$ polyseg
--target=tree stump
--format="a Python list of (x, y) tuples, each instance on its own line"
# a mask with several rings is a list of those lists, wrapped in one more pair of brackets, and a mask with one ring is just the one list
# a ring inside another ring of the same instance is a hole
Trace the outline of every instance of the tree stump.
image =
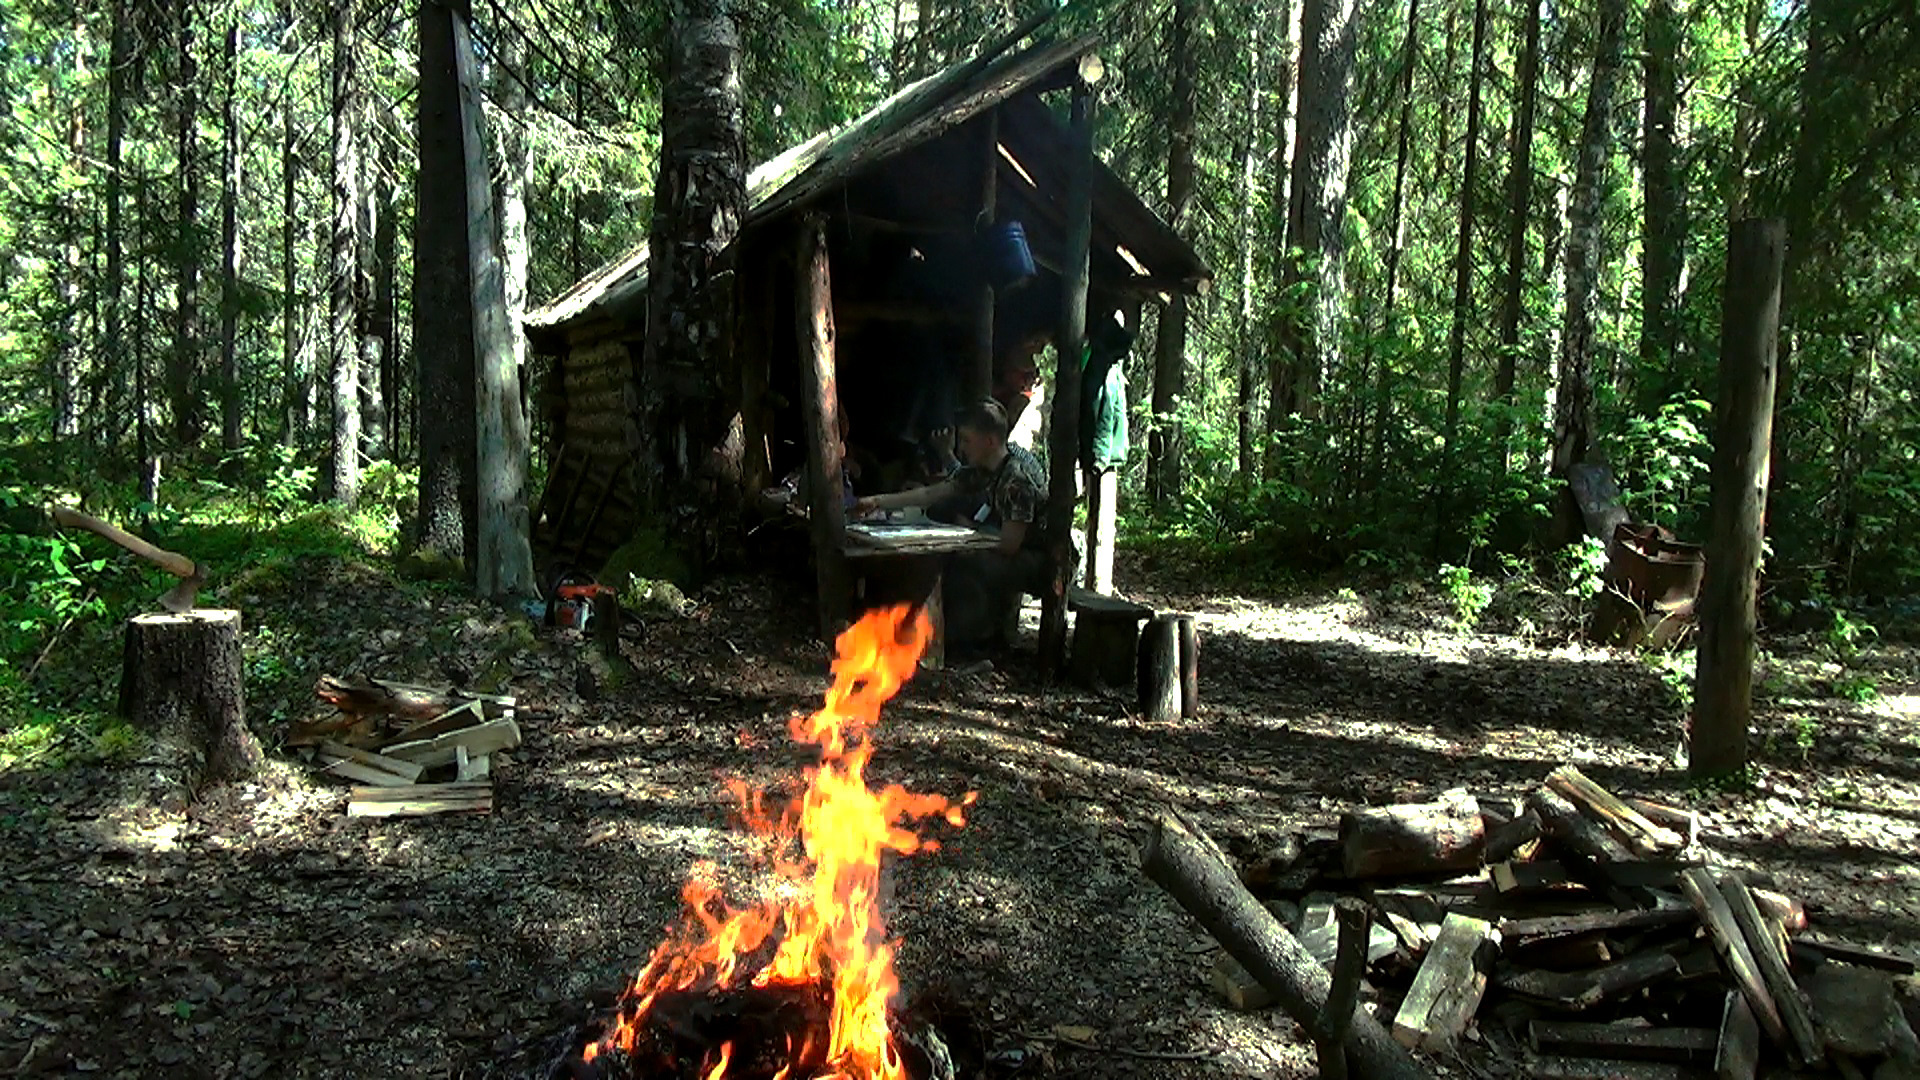
[(184, 768), (184, 780), (190, 789), (251, 777), (264, 763), (264, 754), (245, 722), (239, 611), (221, 609), (198, 609), (180, 614), (151, 614), (134, 617), (127, 626), (118, 712), (135, 727), (149, 735)]
[(1135, 664), (1141, 623), (1153, 617), (1153, 610), (1149, 607), (1119, 598), (1076, 588), (1069, 590), (1068, 603), (1074, 615), (1070, 668), (1074, 681), (1090, 687), (1105, 685), (1123, 688), (1135, 682)]
[(1198, 699), (1197, 659), (1198, 641), (1191, 614), (1162, 614), (1154, 617), (1145, 627), (1138, 646), (1137, 699), (1138, 710), (1149, 720), (1164, 722), (1193, 717), (1197, 713)]

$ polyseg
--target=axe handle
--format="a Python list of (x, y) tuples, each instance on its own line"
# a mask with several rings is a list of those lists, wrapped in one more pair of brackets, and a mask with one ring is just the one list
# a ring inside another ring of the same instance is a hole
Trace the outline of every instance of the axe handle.
[(87, 514), (62, 506), (55, 506), (51, 512), (56, 523), (64, 527), (78, 527), (95, 533), (132, 553), (155, 563), (168, 572), (184, 579), (196, 577), (198, 572), (195, 562), (185, 556), (161, 549), (108, 523)]

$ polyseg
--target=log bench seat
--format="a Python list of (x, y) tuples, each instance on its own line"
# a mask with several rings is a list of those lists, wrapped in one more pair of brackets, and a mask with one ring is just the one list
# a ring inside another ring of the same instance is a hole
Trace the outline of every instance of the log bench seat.
[(1075, 681), (1090, 686), (1132, 687), (1135, 682), (1135, 664), (1141, 625), (1154, 616), (1154, 609), (1143, 604), (1077, 587), (1068, 589), (1068, 607), (1075, 617), (1069, 670)]

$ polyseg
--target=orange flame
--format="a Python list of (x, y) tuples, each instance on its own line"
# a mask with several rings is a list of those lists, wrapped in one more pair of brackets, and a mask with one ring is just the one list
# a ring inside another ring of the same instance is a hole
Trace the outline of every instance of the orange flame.
[[(887, 850), (904, 855), (937, 849), (937, 842), (920, 837), (906, 824), (939, 815), (959, 827), (975, 792), (954, 803), (943, 796), (912, 794), (896, 783), (875, 792), (864, 781), (881, 706), (912, 676), (931, 630), (925, 614), (900, 606), (870, 613), (838, 637), (832, 686), (820, 711), (790, 720), (794, 740), (821, 748), (822, 764), (806, 770), (804, 795), (777, 817), (768, 813), (761, 793), (736, 780), (729, 783), (749, 827), (775, 844), (775, 872), (802, 887), (802, 896), (735, 910), (697, 873), (681, 891), (690, 915), (655, 951), (636, 979), (616, 1028), (585, 1050), (588, 1061), (608, 1049), (632, 1050), (646, 1016), (662, 992), (733, 987), (750, 955), (776, 939), (772, 959), (751, 976), (754, 987), (829, 984), (831, 1008), (823, 1055), (816, 1032), (806, 1032), (789, 1056), (825, 1061), (815, 1080), (901, 1080), (906, 1075), (889, 1028), (888, 1007), (898, 990), (893, 943), (886, 936), (879, 909), (881, 859)], [(727, 1042), (705, 1080), (724, 1079), (735, 1047)], [(804, 855), (797, 860), (789, 853), (796, 839)]]

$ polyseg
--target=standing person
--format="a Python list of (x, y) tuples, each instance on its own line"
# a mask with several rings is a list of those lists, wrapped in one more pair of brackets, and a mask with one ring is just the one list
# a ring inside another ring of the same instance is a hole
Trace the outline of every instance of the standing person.
[(1009, 444), (1006, 412), (996, 400), (985, 399), (962, 411), (958, 421), (958, 446), (963, 465), (948, 479), (935, 485), (861, 499), (853, 506), (856, 513), (917, 506), (926, 507), (958, 494), (981, 498), (984, 511), (977, 524), (999, 536), (999, 544), (993, 551), (971, 552), (950, 557), (945, 572), (945, 599), (949, 649), (985, 649), (1008, 644), (1006, 631), (1023, 595), (1045, 590), (1049, 580), (1044, 514), (1048, 493), (1046, 473), (1028, 449)]

